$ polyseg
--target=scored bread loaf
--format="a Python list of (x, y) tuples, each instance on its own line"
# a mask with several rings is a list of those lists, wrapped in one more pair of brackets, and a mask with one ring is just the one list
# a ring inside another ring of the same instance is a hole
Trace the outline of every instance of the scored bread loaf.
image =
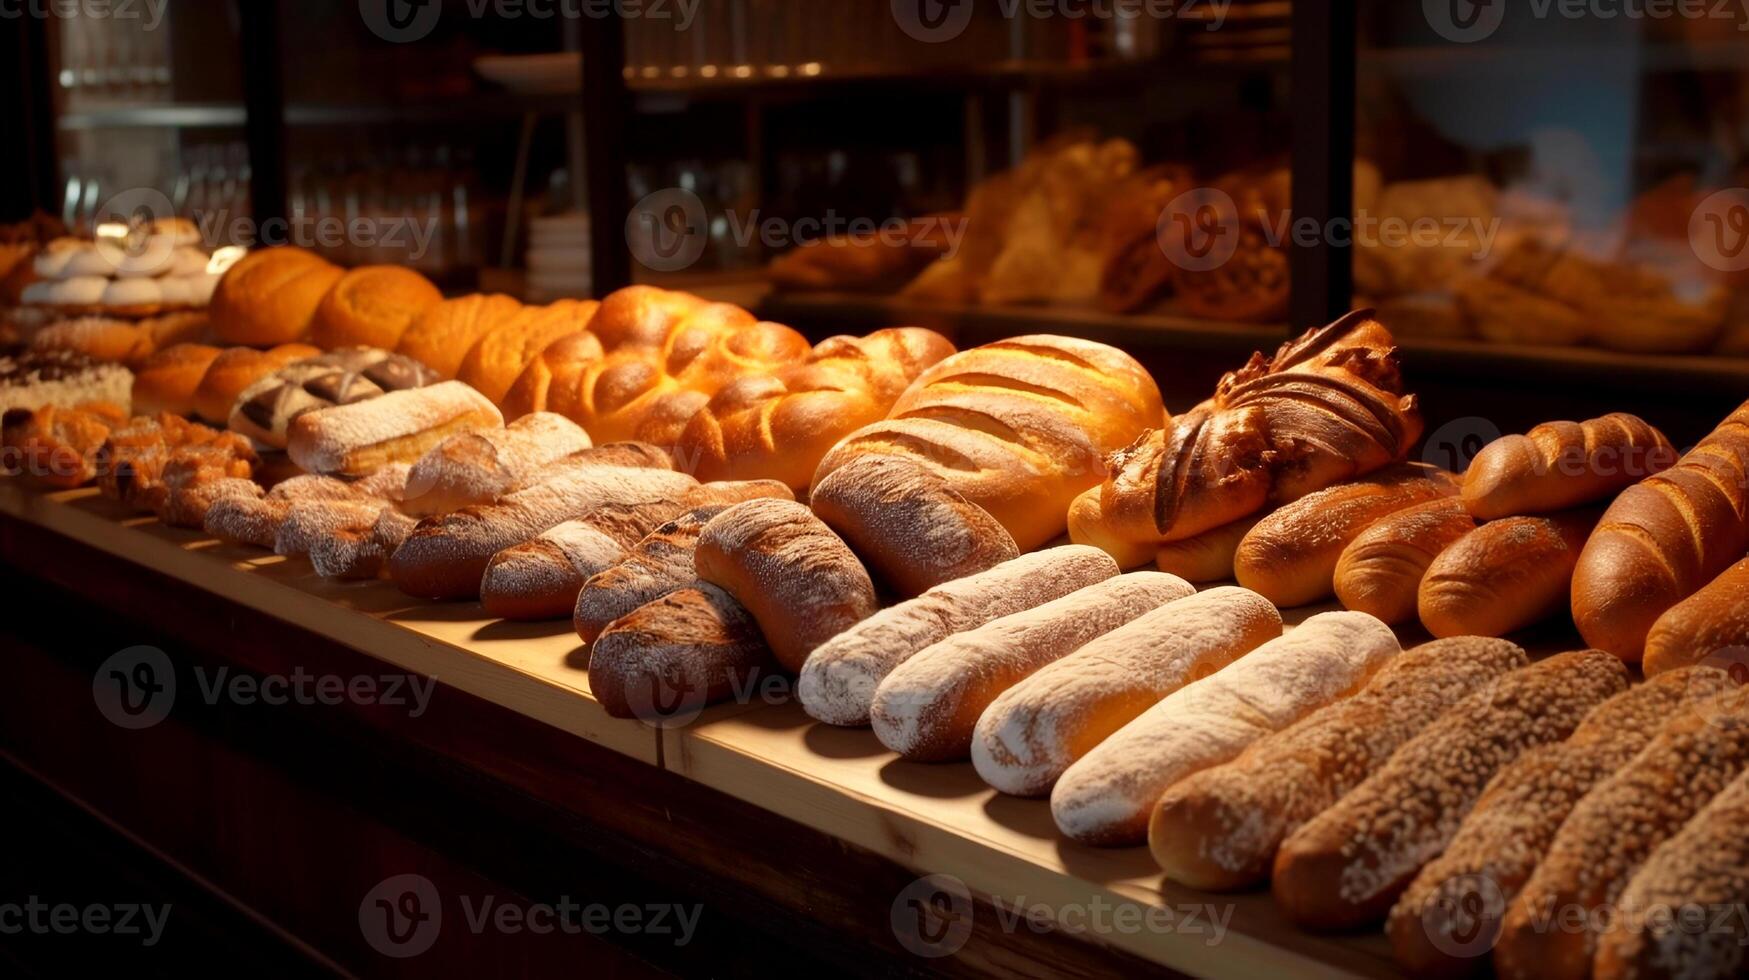
[(245, 347), (235, 347), (224, 350), (212, 360), (193, 393), (193, 413), (203, 419), (218, 425), (226, 425), (241, 394), (264, 378), (293, 363), (320, 356), (322, 351), (308, 344), (292, 343), (261, 351)]
[(1258, 740), (1231, 762), (1195, 773), (1168, 789), (1154, 809), (1149, 826), (1150, 849), (1168, 879), (1202, 890), (1227, 891), (1249, 887), (1266, 880), (1282, 841), (1372, 775), (1399, 748), (1457, 703), (1488, 683), (1529, 663), (1523, 650), (1507, 641), (1473, 638), (1438, 640), (1407, 651), (1387, 665), (1355, 696), (1322, 709), (1294, 725)]
[[(414, 463), (408, 477), (404, 510), (417, 516), (446, 513), (471, 505), (488, 503), (531, 482), (545, 466), (592, 446), (588, 436), (573, 422), (550, 412), (520, 417), (504, 428), (486, 429), (453, 435)], [(670, 468), (654, 447), (648, 447), (655, 468)]]
[(1417, 608), (1423, 625), (1435, 636), (1477, 635), (1503, 636), (1563, 612), (1567, 607), (1573, 569), (1599, 514), (1595, 509), (1544, 516), (1511, 518), (1487, 523), (1451, 545), (1430, 563), (1418, 591)]
[(559, 339), (584, 331), (599, 305), (593, 301), (561, 300), (549, 306), (523, 308), (506, 322), (482, 334), (464, 356), (457, 370), (456, 378), (476, 388), (496, 404), (503, 404), (510, 389), (528, 365)]
[(443, 300), (441, 291), (423, 275), (405, 266), (376, 265), (353, 268), (337, 280), (316, 309), (310, 328), (310, 342), (323, 349), (362, 346), (393, 350), (403, 335), (420, 315)]
[(965, 499), (939, 474), (901, 456), (867, 456), (852, 460), (816, 486), (808, 502), (817, 516), (842, 537), (868, 565), (875, 578), (900, 598), (912, 598), (939, 584), (982, 572), (1020, 554), (1012, 536), (986, 511)]
[(1318, 614), (1285, 635), (1259, 647), (1212, 676), (1177, 690), (1128, 723), (1067, 769), (1051, 792), (1052, 815), (1060, 831), (1075, 841), (1101, 846), (1127, 846), (1145, 842), (1152, 808), (1167, 789), (1192, 773), (1233, 759), (1255, 741), (1353, 693), (1401, 651), (1395, 636), (1387, 626), (1360, 612)]
[(1492, 777), (1530, 749), (1565, 740), (1593, 708), (1627, 688), (1627, 674), (1620, 664), (1594, 650), (1559, 655), (1512, 672), (1463, 699), (1403, 745), (1363, 783), (1285, 838), (1274, 861), (1272, 888), (1278, 905), (1295, 924), (1312, 929), (1347, 929), (1379, 921), (1423, 866), (1442, 852)]
[(814, 718), (833, 725), (854, 726), (869, 725), (869, 707), (880, 684), (901, 662), (952, 635), (970, 631), (997, 619), (1037, 607), (1120, 574), (1117, 565), (1101, 551), (1084, 546), (1068, 545), (1020, 556), (981, 573), (938, 585), (916, 598), (882, 610), (822, 644), (808, 658), (800, 674), (797, 691), (804, 709)]
[(1745, 403), (1671, 469), (1626, 489), (1607, 510), (1580, 557), (1572, 585), (1572, 615), (1587, 642), (1633, 663), (1641, 660), (1647, 635), (1658, 617), (1714, 579), (1749, 550), (1749, 403)]
[(218, 283), (208, 309), (214, 334), (223, 343), (265, 347), (298, 341), (307, 334), (314, 316), (325, 295), (344, 276), (344, 271), (306, 250), (290, 246), (258, 250), (232, 266)]
[(861, 561), (837, 535), (804, 505), (788, 500), (761, 499), (737, 504), (713, 518), (701, 533), (694, 558), (697, 577), (727, 591), (751, 611), (781, 665), (792, 674), (800, 671), (809, 654), (820, 644), (876, 612), (879, 606), (871, 579)]
[(1502, 437), (1482, 449), (1465, 472), (1462, 496), (1468, 510), (1480, 520), (1558, 512), (1606, 500), (1627, 487), (1675, 465), (1678, 454), (1660, 431), (1635, 416), (1616, 413), (1583, 422), (1552, 422), (1534, 427), (1527, 435)]
[(898, 664), (877, 688), (869, 713), (874, 732), (884, 746), (913, 761), (949, 761), (967, 758), (978, 718), (1000, 694), (1047, 665), (1151, 611), (1195, 592), (1193, 587), (1179, 578), (1156, 572), (1144, 572), (1107, 579), (1040, 606), (1007, 616), (938, 642)]
[(705, 582), (696, 582), (658, 598), (613, 622), (592, 645), (588, 668), (590, 690), (611, 717), (637, 718), (651, 724), (689, 717), (693, 711), (742, 691), (755, 691), (762, 676), (780, 672), (754, 618), (730, 594)]
[(1345, 608), (1368, 613), (1393, 626), (1416, 620), (1418, 595), (1429, 566), (1445, 550), (1476, 529), (1477, 524), (1460, 499), (1446, 496), (1385, 516), (1353, 540), (1342, 552), (1334, 572), (1334, 592)]
[(1644, 673), (1651, 676), (1683, 666), (1718, 659), (1722, 668), (1749, 661), (1749, 559), (1735, 564), (1712, 582), (1659, 617), (1649, 634), (1643, 664)]
[(1173, 692), (1212, 673), (1283, 633), (1280, 615), (1271, 603), (1249, 590), (1227, 587), (1195, 594), (1161, 606), (1097, 638), (1019, 682), (998, 696), (977, 721), (970, 754), (978, 775), (998, 791), (1019, 796), (1044, 796), (1068, 767), (1117, 730)]
[(195, 414), (195, 394), (212, 363), (224, 352), (221, 348), (191, 343), (176, 345), (157, 352), (145, 361), (134, 375), (132, 386), (132, 410), (139, 415), (151, 416), (161, 413), (186, 416)]
[(420, 313), (402, 334), (394, 349), (428, 367), (443, 379), (454, 379), (467, 355), (482, 336), (510, 322), (523, 310), (523, 304), (510, 297), (497, 294), (471, 294), (466, 296), (437, 303)]
[[(1671, 838), (1749, 765), (1749, 689), (1737, 688), (1715, 698), (1697, 702), (1663, 726), (1647, 746), (1577, 802), (1520, 894), (1509, 904), (1494, 953), (1495, 972), (1509, 980), (1588, 978), (1602, 920), (1593, 910), (1613, 911), (1619, 896), (1656, 847)], [(1575, 928), (1549, 928), (1547, 915), (1568, 908), (1587, 911)]]
[(708, 506), (694, 509), (657, 528), (631, 548), (621, 561), (588, 579), (578, 595), (573, 617), (574, 626), (585, 643), (593, 643), (610, 623), (663, 595), (698, 581), (694, 559), (698, 538), (709, 521), (728, 507)]
[(1233, 579), (1235, 557), (1240, 543), (1257, 523), (1256, 519), (1246, 518), (1190, 538), (1160, 545), (1154, 556), (1155, 565), (1160, 571), (1178, 575), (1195, 584)]
[(857, 429), (884, 419), (902, 393), (923, 371), (955, 353), (952, 344), (938, 334), (921, 328), (909, 327), (878, 331), (865, 338), (833, 337), (816, 346), (807, 361), (774, 374), (749, 375), (729, 384), (689, 421), (676, 446), (678, 456), (694, 464), (700, 480), (778, 479), (799, 493), (806, 491), (821, 460), (839, 440)]
[(941, 474), (960, 495), (987, 511), (1009, 531), (1021, 551), (1032, 550), (1064, 532), (1071, 502), (1103, 477), (1105, 457), (1127, 445), (1165, 418), (1158, 388), (1144, 369), (1128, 354), (1100, 343), (1038, 334), (1005, 340), (951, 356), (924, 372), (898, 400), (888, 418), (851, 433), (825, 456), (812, 482), (816, 487), (835, 470), (862, 455), (904, 455)]
[(544, 478), (493, 503), (424, 519), (391, 559), (391, 576), (401, 589), (414, 597), (432, 599), (471, 599), (479, 597), (483, 575), (492, 557), (505, 549), (524, 542), (553, 527), (611, 505), (628, 505), (663, 500), (685, 493), (697, 485), (691, 477), (668, 470), (605, 465), (587, 458), (592, 449), (553, 466)]
[(1251, 588), (1281, 607), (1304, 606), (1331, 596), (1336, 568), (1344, 549), (1373, 524), (1394, 513), (1434, 500), (1457, 495), (1458, 485), (1447, 472), (1421, 463), (1402, 463), (1356, 481), (1319, 490), (1286, 505), (1259, 521), (1239, 544), (1234, 560), (1234, 574), (1240, 585)]
[[(1617, 694), (1587, 715), (1568, 740), (1531, 749), (1500, 772), (1489, 784), (1442, 854), (1423, 868), (1390, 911), (1386, 929), (1398, 963), (1415, 976), (1456, 976), (1473, 971), (1486, 948), (1465, 941), (1471, 937), (1496, 938), (1507, 905), (1521, 890), (1574, 806), (1585, 794), (1645, 748), (1662, 724), (1689, 704), (1728, 690), (1731, 678), (1722, 671), (1704, 667), (1685, 669)], [(1469, 947), (1477, 956), (1460, 955)]]
[(293, 462), (312, 473), (360, 478), (394, 462), (414, 462), (450, 437), (473, 429), (503, 427), (503, 419), (494, 405), (475, 390), (458, 382), (444, 382), (427, 387), (391, 392), (374, 399), (309, 412), (294, 419), (288, 429), (287, 452)]

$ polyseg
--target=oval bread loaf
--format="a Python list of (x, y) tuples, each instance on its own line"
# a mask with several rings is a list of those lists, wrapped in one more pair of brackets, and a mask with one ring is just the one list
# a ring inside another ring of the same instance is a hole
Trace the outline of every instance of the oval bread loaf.
[(592, 643), (614, 621), (668, 593), (698, 581), (694, 559), (698, 538), (709, 521), (728, 507), (708, 506), (694, 509), (657, 528), (631, 548), (622, 560), (588, 579), (579, 593), (573, 615), (573, 625), (585, 643)]
[(1617, 413), (1579, 423), (1553, 422), (1537, 426), (1524, 436), (1506, 436), (1484, 447), (1465, 472), (1462, 496), (1468, 511), (1481, 520), (1557, 512), (1604, 501), (1629, 486), (1676, 464), (1678, 455), (1660, 431), (1635, 416)]
[(1454, 543), (1431, 562), (1418, 590), (1417, 607), (1423, 625), (1436, 637), (1464, 635), (1503, 636), (1565, 611), (1574, 567), (1599, 514), (1594, 510), (1535, 517), (1509, 518), (1488, 523)]
[(1256, 519), (1246, 518), (1184, 540), (1162, 544), (1155, 555), (1155, 565), (1161, 571), (1179, 576), (1194, 583), (1225, 581), (1233, 578), (1236, 553), (1240, 543), (1257, 523)]
[(1749, 559), (1728, 569), (1710, 584), (1664, 613), (1655, 623), (1648, 637), (1643, 666), (1645, 673), (1650, 676), (1691, 664), (1713, 661), (1725, 668), (1749, 662)]
[(1476, 529), (1476, 523), (1459, 499), (1450, 497), (1435, 500), (1388, 515), (1366, 530), (1345, 548), (1336, 566), (1334, 581), (1336, 595), (1345, 608), (1369, 613), (1394, 626), (1414, 621), (1418, 614), (1418, 594), (1429, 567), (1440, 554)]
[(761, 675), (778, 669), (753, 617), (727, 593), (707, 583), (696, 582), (650, 602), (611, 624), (592, 645), (588, 668), (591, 692), (612, 717), (637, 719), (659, 726), (689, 719), (698, 709), (726, 698), (737, 690), (755, 690)]
[(479, 430), (451, 437), (416, 462), (410, 471), (404, 509), (417, 517), (446, 513), (468, 506), (488, 503), (533, 481), (542, 468), (562, 458), (592, 447), (588, 436), (572, 421), (551, 413), (539, 413), (517, 419), (504, 428)]

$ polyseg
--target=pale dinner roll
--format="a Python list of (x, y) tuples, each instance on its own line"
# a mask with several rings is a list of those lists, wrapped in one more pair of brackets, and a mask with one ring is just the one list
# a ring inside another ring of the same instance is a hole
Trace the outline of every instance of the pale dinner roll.
[(424, 311), (442, 300), (441, 291), (420, 273), (401, 266), (378, 265), (355, 268), (345, 273), (325, 295), (315, 313), (310, 330), (310, 342), (324, 349), (359, 346), (394, 349), (403, 334)]

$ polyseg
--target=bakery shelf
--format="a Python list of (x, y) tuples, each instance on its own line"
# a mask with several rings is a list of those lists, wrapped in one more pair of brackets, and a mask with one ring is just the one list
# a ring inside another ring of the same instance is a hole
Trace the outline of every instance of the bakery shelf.
[(183, 104), (143, 104), (96, 106), (65, 113), (57, 117), (57, 124), (63, 131), (84, 131), (108, 129), (175, 128), (240, 128), (247, 123), (246, 111), (242, 105), (221, 103), (204, 104), (187, 103)]

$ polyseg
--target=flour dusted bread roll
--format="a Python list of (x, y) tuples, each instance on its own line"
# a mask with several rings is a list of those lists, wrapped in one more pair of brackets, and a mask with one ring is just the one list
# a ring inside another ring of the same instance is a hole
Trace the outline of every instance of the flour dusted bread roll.
[(287, 444), (292, 421), (307, 413), (339, 405), (349, 405), (380, 396), (385, 393), (423, 387), (438, 379), (429, 369), (409, 358), (370, 348), (347, 348), (291, 364), (260, 379), (239, 394), (229, 417), (230, 428), (263, 447), (283, 449)]
[[(414, 464), (408, 478), (408, 492), (403, 506), (408, 513), (420, 516), (450, 512), (466, 506), (488, 503), (531, 482), (547, 464), (591, 447), (589, 437), (572, 421), (550, 413), (539, 413), (517, 419), (505, 427), (466, 432), (448, 438)], [(652, 449), (653, 466), (670, 468), (656, 463), (656, 451)]]
[(1235, 555), (1234, 570), (1237, 581), (1283, 607), (1302, 606), (1332, 595), (1336, 567), (1345, 548), (1371, 525), (1392, 514), (1429, 501), (1457, 495), (1457, 484), (1447, 472), (1424, 464), (1403, 463), (1360, 480), (1313, 492), (1263, 518), (1242, 540)]
[(967, 632), (948, 637), (898, 664), (879, 686), (869, 709), (874, 733), (886, 747), (913, 761), (948, 761), (967, 758), (978, 718), (1000, 694), (1040, 669), (1150, 611), (1191, 594), (1195, 589), (1183, 580), (1157, 572), (1142, 572), (1105, 580), (1045, 604), (991, 622)]
[(443, 299), (439, 289), (421, 274), (403, 266), (376, 265), (356, 268), (346, 272), (323, 297), (311, 323), (310, 342), (324, 349), (359, 346), (394, 349), (405, 332), (418, 317)]
[(1385, 516), (1354, 539), (1342, 552), (1334, 573), (1335, 594), (1345, 608), (1369, 613), (1394, 626), (1416, 620), (1418, 596), (1429, 567), (1440, 554), (1477, 529), (1476, 522), (1459, 498), (1443, 497)]
[(731, 595), (708, 583), (697, 582), (664, 595), (612, 623), (592, 645), (589, 663), (590, 691), (612, 717), (637, 718), (653, 725), (689, 716), (698, 709), (731, 696), (737, 690), (756, 690), (762, 675), (779, 671), (756, 621)]
[(1175, 691), (1214, 672), (1283, 633), (1280, 615), (1271, 603), (1249, 590), (1228, 587), (1215, 589), (1165, 604), (1095, 639), (1003, 692), (978, 719), (970, 754), (978, 774), (998, 791), (1021, 796), (1046, 795), (1064, 770), (1114, 732)]
[(1256, 649), (1210, 677), (1179, 689), (1132, 720), (1067, 769), (1051, 793), (1052, 814), (1059, 829), (1073, 840), (1101, 846), (1127, 846), (1145, 842), (1151, 813), (1163, 792), (1191, 774), (1232, 759), (1255, 741), (1353, 693), (1401, 651), (1391, 629), (1366, 614), (1346, 612), (1319, 614), (1283, 636)]
[(1719, 657), (1726, 668), (1740, 651), (1749, 649), (1749, 559), (1728, 569), (1710, 584), (1664, 613), (1655, 623), (1648, 637), (1643, 667), (1649, 676)]
[(1225, 891), (1250, 887), (1267, 879), (1282, 841), (1376, 772), (1399, 747), (1422, 731), (1455, 704), (1492, 681), (1529, 663), (1523, 650), (1503, 640), (1460, 638), (1434, 641), (1403, 653), (1377, 673), (1357, 695), (1325, 708), (1283, 730), (1261, 738), (1231, 762), (1195, 773), (1168, 789), (1152, 813), (1149, 830), (1150, 847), (1168, 879), (1199, 889)]
[(822, 643), (876, 612), (880, 608), (868, 572), (850, 548), (805, 506), (792, 501), (764, 499), (737, 504), (712, 519), (699, 538), (694, 562), (698, 578), (724, 589), (752, 612), (779, 662), (791, 673), (799, 672), (810, 653)]
[(1021, 551), (1035, 549), (1065, 531), (1070, 503), (1104, 476), (1104, 458), (1129, 444), (1165, 417), (1158, 390), (1146, 371), (1127, 354), (1103, 344), (1043, 335), (1012, 338), (952, 356), (924, 372), (899, 399), (888, 418), (850, 434), (823, 459), (813, 481), (815, 486), (854, 458), (865, 455), (897, 455), (911, 458), (945, 477), (954, 490), (995, 517), (1010, 532)]
[(296, 417), (288, 429), (287, 453), (293, 461), (311, 473), (363, 477), (391, 463), (414, 461), (455, 434), (475, 429), (501, 427), (504, 421), (496, 408), (478, 392), (458, 382), (445, 382), (428, 387), (394, 392), (363, 402), (319, 410)]
[(367, 580), (379, 578), (386, 570), (388, 559), (416, 526), (417, 520), (391, 507), (384, 507), (369, 528), (348, 527), (337, 529), (333, 534), (317, 539), (311, 544), (308, 557), (314, 570), (324, 578), (347, 580)]
[[(1520, 892), (1577, 802), (1646, 747), (1667, 720), (1695, 702), (1725, 692), (1731, 684), (1728, 674), (1711, 668), (1687, 668), (1616, 695), (1589, 713), (1568, 740), (1531, 749), (1501, 771), (1489, 784), (1442, 854), (1423, 868), (1390, 911), (1386, 929), (1398, 963), (1415, 976), (1458, 976), (1474, 971), (1499, 931), (1507, 904)], [(1486, 946), (1466, 940), (1485, 937)]]
[(424, 364), (443, 379), (455, 379), (465, 358), (482, 336), (510, 322), (523, 310), (523, 304), (510, 297), (496, 294), (473, 294), (440, 302), (423, 310), (402, 334), (395, 348), (397, 352)]
[(1595, 920), (1589, 916), (1576, 928), (1550, 928), (1544, 923), (1549, 909), (1612, 910), (1632, 878), (1657, 847), (1677, 834), (1711, 799), (1742, 774), (1749, 762), (1749, 689), (1737, 688), (1715, 699), (1697, 703), (1664, 725), (1644, 750), (1624, 764), (1577, 803), (1518, 897), (1509, 905), (1494, 953), (1495, 972), (1509, 980), (1585, 978), (1589, 976), (1598, 937)]
[(1565, 611), (1574, 567), (1599, 514), (1595, 509), (1546, 516), (1511, 518), (1490, 522), (1454, 543), (1431, 562), (1419, 588), (1417, 604), (1422, 624), (1435, 636), (1476, 635), (1503, 636)]
[(1160, 545), (1154, 556), (1155, 565), (1160, 571), (1178, 575), (1195, 584), (1233, 579), (1235, 557), (1240, 543), (1258, 521), (1247, 518), (1193, 537)]
[(1506, 436), (1484, 447), (1465, 472), (1462, 497), (1471, 514), (1482, 520), (1556, 512), (1605, 501), (1632, 484), (1670, 468), (1677, 462), (1677, 453), (1660, 431), (1635, 416), (1617, 413), (1582, 422), (1553, 422), (1538, 426), (1523, 436)]
[(822, 644), (808, 658), (801, 672), (797, 691), (803, 707), (812, 717), (836, 726), (869, 725), (869, 709), (880, 683), (899, 665), (922, 650), (956, 634), (967, 632), (995, 620), (1040, 606), (1120, 574), (1117, 565), (1099, 549), (1070, 545), (1019, 556), (984, 572), (938, 585), (916, 598), (882, 610)]
[(981, 572), (1019, 555), (1011, 534), (987, 512), (966, 500), (939, 474), (903, 457), (867, 456), (851, 461), (819, 483), (808, 501), (816, 514), (854, 549), (868, 564), (876, 579), (902, 598), (912, 598), (937, 585)]
[(699, 538), (705, 526), (727, 507), (708, 506), (694, 509), (659, 527), (637, 543), (618, 563), (589, 578), (578, 595), (573, 618), (574, 627), (585, 643), (593, 643), (611, 623), (670, 592), (698, 582), (694, 558)]
[(1641, 659), (1648, 633), (1659, 616), (1706, 585), (1749, 551), (1749, 403), (1745, 403), (1674, 467), (1625, 490), (1607, 510), (1580, 557), (1572, 582), (1572, 612), (1586, 642), (1635, 663)]
[(1272, 886), (1277, 903), (1294, 923), (1313, 929), (1353, 929), (1380, 920), (1422, 867), (1442, 852), (1494, 774), (1531, 749), (1565, 740), (1593, 708), (1627, 688), (1627, 676), (1621, 664), (1595, 650), (1563, 654), (1513, 672), (1464, 699), (1407, 742), (1359, 786), (1287, 837), (1276, 854)]

